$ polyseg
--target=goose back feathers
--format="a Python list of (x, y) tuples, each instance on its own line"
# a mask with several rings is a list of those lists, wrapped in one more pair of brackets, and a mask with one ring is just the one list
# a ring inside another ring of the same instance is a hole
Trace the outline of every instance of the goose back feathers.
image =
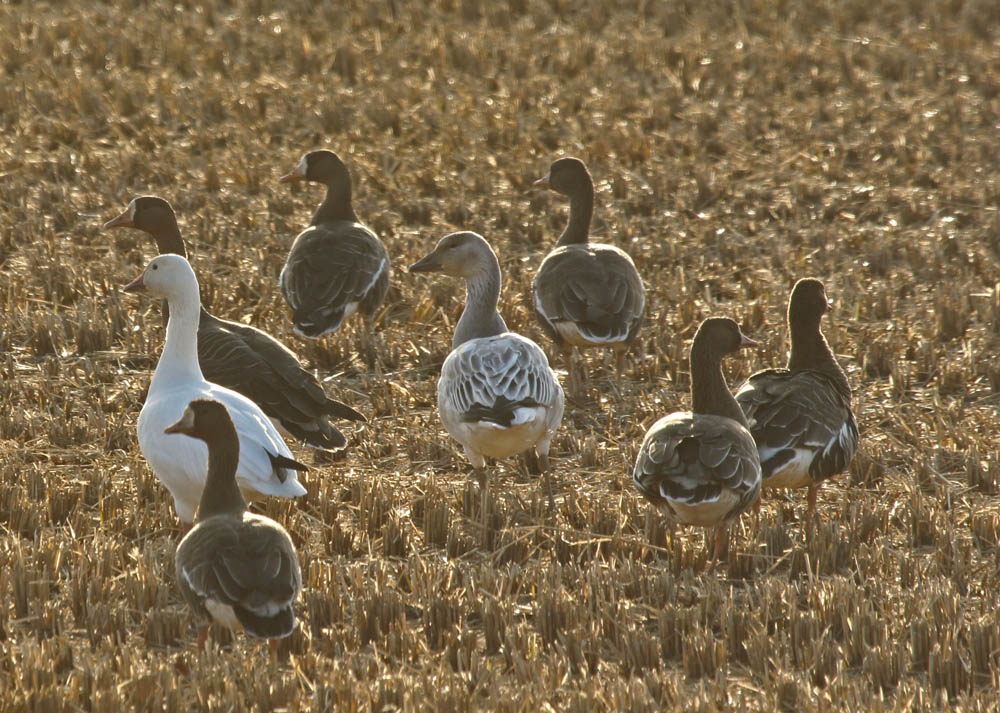
[[(347, 441), (329, 419), (365, 420), (362, 415), (345, 404), (328, 397), (317, 379), (303, 367), (294, 353), (270, 335), (254, 327), (215, 317), (201, 306), (198, 327), (198, 360), (205, 380), (238, 392), (255, 402), (274, 423), (290, 435), (312, 447), (335, 450), (343, 447)], [(144, 231), (154, 239), (160, 254), (175, 254), (186, 257), (186, 248), (178, 227), (175, 213), (167, 200), (154, 196), (141, 196), (133, 200), (122, 214), (106, 223), (104, 227), (131, 227)]]
[(292, 311), (295, 331), (303, 337), (315, 338), (337, 330), (347, 317), (359, 311), (370, 324), (387, 293), (390, 268), (389, 258), (384, 246), (374, 232), (360, 223), (351, 203), (351, 180), (347, 168), (336, 154), (330, 151), (315, 151), (303, 156), (295, 170), (281, 177), (280, 182), (312, 181), (326, 184), (326, 198), (314, 214), (309, 226), (296, 237), (280, 275), (281, 292)]
[(164, 430), (169, 434), (184, 434), (204, 442), (208, 450), (208, 472), (196, 523), (179, 544), (175, 556), (176, 579), (186, 602), (201, 616), (214, 619), (228, 628), (245, 631), (254, 637), (279, 638), (289, 635), (295, 628), (294, 603), (302, 588), (300, 565), (291, 538), (281, 525), (266, 517), (248, 512), (235, 478), (239, 456), (239, 439), (225, 406), (216, 400), (196, 399), (186, 407), (179, 421)]

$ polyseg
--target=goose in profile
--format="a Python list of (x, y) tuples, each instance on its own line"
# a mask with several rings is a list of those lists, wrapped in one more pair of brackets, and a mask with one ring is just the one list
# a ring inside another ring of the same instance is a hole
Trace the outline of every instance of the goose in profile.
[(438, 385), (438, 409), (441, 420), (448, 433), (462, 445), (485, 490), (487, 481), (485, 457), (504, 458), (533, 449), (539, 469), (544, 472), (549, 507), (554, 506), (548, 464), (549, 445), (561, 422), (564, 406), (563, 392), (542, 350), (531, 340), (509, 331), (497, 308), (501, 286), (501, 274), (498, 259), (485, 239), (473, 232), (456, 232), (443, 237), (432, 252), (408, 268), (410, 272), (438, 272), (466, 279), (466, 303), (454, 333), (451, 352), (443, 364)]
[(296, 237), (280, 275), (280, 289), (293, 314), (294, 331), (303, 337), (314, 338), (336, 331), (346, 318), (357, 312), (362, 313), (371, 331), (376, 312), (388, 292), (390, 262), (385, 247), (375, 233), (361, 223), (352, 206), (352, 184), (348, 169), (336, 153), (320, 149), (304, 155), (295, 169), (278, 180), (283, 183), (308, 181), (326, 185), (326, 196), (314, 214), (308, 227)]
[(176, 580), (186, 602), (201, 617), (214, 620), (234, 631), (242, 630), (254, 637), (276, 640), (292, 634), (296, 621), (293, 606), (302, 589), (300, 563), (290, 536), (282, 526), (270, 518), (249, 512), (236, 481), (237, 464), (240, 458), (240, 440), (226, 407), (220, 402), (210, 399), (195, 399), (185, 407), (179, 420), (165, 429), (164, 434), (181, 434), (200, 441), (207, 447), (207, 474), (195, 524), (178, 545), (175, 556)]
[(544, 259), (532, 283), (534, 311), (543, 329), (563, 352), (570, 376), (573, 382), (572, 355), (573, 347), (610, 347), (615, 351), (617, 372), (621, 374), (627, 347), (637, 338), (645, 309), (645, 290), (632, 258), (618, 247), (591, 241), (589, 233), (594, 201), (594, 185), (588, 169), (580, 159), (569, 157), (552, 162), (547, 176), (535, 182), (535, 186), (548, 188), (570, 198), (569, 221), (554, 248)]
[(186, 259), (178, 255), (166, 254), (154, 258), (138, 278), (123, 288), (127, 292), (143, 292), (168, 301), (169, 315), (164, 345), (137, 422), (139, 447), (155, 475), (171, 492), (178, 515), (183, 525), (191, 524), (204, 487), (206, 477), (207, 447), (202, 442), (166, 434), (165, 429), (178, 421), (186, 405), (193, 400), (206, 398), (221, 401), (228, 409), (240, 441), (240, 456), (236, 475), (239, 486), (248, 497), (263, 495), (294, 497), (306, 494), (306, 490), (298, 481), (296, 471), (308, 469), (293, 459), (292, 454), (276, 429), (257, 405), (242, 394), (204, 380), (198, 361), (197, 344), (200, 304), (197, 278)]
[[(198, 332), (198, 361), (205, 379), (238, 392), (255, 402), (278, 427), (292, 437), (314, 448), (329, 450), (342, 449), (347, 442), (344, 436), (330, 421), (331, 417), (364, 422), (364, 416), (347, 405), (328, 397), (316, 377), (303, 368), (296, 355), (283, 344), (265, 332), (254, 327), (214, 317), (202, 306), (199, 313)], [(175, 254), (187, 257), (186, 247), (181, 236), (174, 210), (166, 200), (156, 196), (141, 196), (132, 200), (123, 213), (104, 224), (104, 228), (131, 227), (142, 231), (154, 238), (159, 254)]]
[(674, 413), (657, 420), (645, 435), (633, 471), (633, 483), (640, 493), (661, 509), (671, 521), (682, 524), (716, 528), (712, 559), (713, 567), (727, 539), (729, 524), (758, 500), (761, 486), (761, 467), (756, 446), (743, 413), (727, 386), (722, 370), (723, 357), (755, 342), (743, 335), (735, 322), (727, 318), (708, 318), (699, 326), (690, 350), (692, 411)]
[(821, 319), (828, 309), (828, 302), (823, 282), (813, 278), (802, 278), (794, 286), (788, 303), (787, 318), (791, 347), (785, 369), (768, 369), (752, 374), (737, 392), (736, 399), (745, 413), (760, 454), (764, 488), (807, 488), (807, 519), (810, 524), (814, 519), (817, 490), (822, 482), (848, 468), (859, 443), (858, 425), (851, 407), (852, 392), (845, 373), (837, 361), (820, 328)]

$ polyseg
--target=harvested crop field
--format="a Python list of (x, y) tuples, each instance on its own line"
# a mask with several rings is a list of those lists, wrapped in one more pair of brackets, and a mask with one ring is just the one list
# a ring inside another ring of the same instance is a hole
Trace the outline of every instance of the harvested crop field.
[[(992, 0), (622, 2), (541, 0), (344, 3), (318, 10), (310, 2), (132, 3), (0, 3), (0, 712), (86, 710), (593, 711), (996, 711), (1000, 681), (1000, 456), (998, 450), (1000, 371), (1000, 11)], [(270, 659), (265, 645), (215, 629), (205, 649), (173, 580), (177, 515), (138, 449), (134, 426), (164, 338), (158, 302), (120, 293), (156, 252), (147, 235), (100, 227), (145, 192), (173, 203), (210, 311), (266, 329), (292, 347), (335, 395), (370, 417), (367, 425), (344, 424), (349, 448), (332, 459), (288, 443), (307, 464), (307, 497), (255, 505), (287, 527), (300, 553), (304, 583), (297, 630)], [(436, 417), (436, 382), (465, 294), (457, 280), (405, 272), (448, 231), (474, 229), (492, 242), (505, 273), (501, 310), (510, 328), (534, 339), (562, 366), (531, 314), (530, 280), (567, 220), (565, 200), (530, 186), (563, 154), (583, 157), (597, 181), (594, 235), (629, 251), (647, 285), (649, 304), (644, 331), (620, 381), (611, 354), (587, 353), (588, 383), (570, 398), (552, 453), (556, 508), (548, 513), (540, 482), (515, 458), (495, 464), (486, 514), (468, 463)], [(763, 345), (725, 362), (729, 386), (786, 358), (785, 304), (795, 279), (820, 276), (835, 304), (823, 327), (850, 379), (863, 440), (849, 471), (821, 487), (816, 532), (805, 538), (803, 491), (765, 493), (758, 525), (749, 513), (734, 526), (728, 556), (712, 573), (701, 529), (670, 529), (632, 487), (631, 469), (644, 432), (658, 417), (690, 406), (687, 353), (696, 325), (709, 314), (730, 316)], [(295, 337), (276, 281), (290, 244), (323, 196), (321, 187), (278, 185), (305, 150), (334, 148), (352, 169), (357, 214), (383, 238), (393, 260), (392, 285), (372, 342), (358, 319), (318, 342)]]

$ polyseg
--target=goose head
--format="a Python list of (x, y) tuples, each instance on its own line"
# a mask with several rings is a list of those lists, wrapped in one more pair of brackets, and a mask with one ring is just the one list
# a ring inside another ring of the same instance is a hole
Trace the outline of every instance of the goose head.
[(491, 247), (483, 237), (473, 232), (453, 232), (440, 240), (432, 252), (408, 268), (408, 272), (438, 272), (457, 277), (472, 278), (486, 270), (491, 263), (498, 264), (497, 258)]
[(186, 406), (180, 419), (163, 431), (168, 434), (182, 434), (208, 442), (216, 442), (231, 436), (234, 428), (231, 417), (225, 405), (218, 401), (211, 399), (194, 399)]
[(176, 223), (176, 216), (171, 206), (165, 199), (151, 195), (135, 197), (120, 215), (106, 222), (103, 228), (130, 227), (152, 233), (165, 226)]
[(153, 236), (161, 253), (174, 253), (186, 256), (184, 244), (181, 240), (175, 212), (167, 201), (157, 196), (147, 195), (134, 198), (120, 215), (106, 222), (103, 227), (108, 228), (130, 227), (143, 231)]
[(551, 164), (548, 175), (534, 182), (533, 186), (547, 188), (566, 196), (571, 196), (584, 191), (593, 191), (593, 183), (589, 172), (583, 161), (574, 157), (566, 157), (555, 161)]
[(700, 324), (693, 341), (692, 348), (692, 354), (703, 354), (708, 362), (720, 361), (724, 356), (737, 351), (743, 347), (756, 346), (758, 342), (744, 335), (735, 321), (728, 318), (717, 317), (706, 319)]
[(198, 283), (194, 272), (187, 260), (182, 256), (174, 254), (163, 254), (151, 260), (141, 275), (122, 289), (126, 292), (145, 292), (155, 297), (166, 298), (168, 302), (188, 300), (198, 297)]
[(827, 312), (829, 304), (823, 283), (819, 280), (814, 278), (802, 278), (795, 283), (789, 299), (788, 314), (788, 322), (792, 325), (817, 328), (823, 315)]
[(349, 173), (346, 166), (337, 154), (328, 150), (317, 150), (303, 155), (295, 169), (279, 178), (279, 183), (292, 183), (302, 181), (318, 182), (330, 186), (350, 183)]

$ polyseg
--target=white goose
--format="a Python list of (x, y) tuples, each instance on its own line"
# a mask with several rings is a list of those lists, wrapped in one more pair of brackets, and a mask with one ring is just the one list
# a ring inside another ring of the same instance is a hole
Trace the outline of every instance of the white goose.
[(245, 496), (270, 495), (293, 497), (305, 494), (306, 490), (298, 481), (295, 471), (308, 469), (292, 459), (292, 454), (271, 422), (256, 404), (237, 392), (206, 381), (199, 366), (197, 348), (200, 302), (197, 278), (186, 259), (178, 255), (166, 254), (153, 259), (140, 277), (123, 288), (127, 292), (145, 292), (168, 301), (169, 315), (164, 346), (138, 420), (137, 432), (140, 448), (155, 475), (171, 492), (179, 518), (186, 525), (192, 524), (207, 476), (208, 450), (204, 442), (163, 432), (181, 418), (188, 403), (195, 399), (214, 399), (222, 402), (229, 410), (240, 440), (240, 452), (237, 481)]
[(548, 453), (551, 440), (560, 424), (564, 408), (564, 395), (543, 351), (531, 340), (509, 331), (497, 310), (501, 284), (501, 273), (496, 255), (483, 237), (473, 232), (457, 232), (444, 237), (432, 252), (409, 268), (409, 272), (439, 272), (466, 278), (467, 290), (466, 305), (456, 328), (452, 343), (452, 351), (444, 362), (438, 384), (438, 409), (443, 424), (450, 435), (462, 445), (482, 484), (486, 486), (485, 457), (504, 458), (533, 448), (540, 470), (544, 471), (549, 507), (554, 503), (548, 470)]

